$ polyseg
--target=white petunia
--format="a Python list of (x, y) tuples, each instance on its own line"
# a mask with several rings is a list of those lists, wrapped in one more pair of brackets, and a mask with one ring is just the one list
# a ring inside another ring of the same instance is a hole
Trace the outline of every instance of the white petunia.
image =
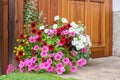
[(39, 27), (39, 30), (42, 30), (46, 27), (43, 25)]
[(82, 42), (86, 42), (87, 41), (85, 36), (83, 35), (79, 35), (79, 37), (81, 41)]
[(64, 23), (68, 23), (68, 20), (66, 18), (62, 18), (62, 22)]
[(85, 47), (83, 43), (80, 42), (79, 45), (76, 46), (76, 49), (79, 50)]
[(75, 22), (71, 22), (70, 25), (75, 28), (79, 27), (78, 26)]
[(72, 26), (70, 29), (69, 27), (69, 32), (75, 32), (75, 30)]
[(60, 20), (59, 19), (60, 17), (58, 15), (54, 17), (54, 21)]
[(55, 24), (53, 25), (53, 29), (55, 29), (59, 26), (56, 24)]
[(44, 31), (46, 34), (49, 30), (50, 29), (45, 29)]
[(80, 34), (80, 33), (76, 28), (74, 32), (76, 33), (74, 34)]
[(91, 43), (89, 35), (86, 35), (86, 40), (89, 46), (92, 46), (92, 43)]

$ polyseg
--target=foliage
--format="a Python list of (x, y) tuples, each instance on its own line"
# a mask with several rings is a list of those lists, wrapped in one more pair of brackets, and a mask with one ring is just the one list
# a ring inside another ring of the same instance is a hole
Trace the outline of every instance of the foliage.
[(0, 80), (76, 80), (74, 79), (68, 79), (62, 78), (54, 74), (50, 74), (44, 73), (40, 74), (30, 73), (11, 73), (10, 75), (6, 75), (0, 76)]

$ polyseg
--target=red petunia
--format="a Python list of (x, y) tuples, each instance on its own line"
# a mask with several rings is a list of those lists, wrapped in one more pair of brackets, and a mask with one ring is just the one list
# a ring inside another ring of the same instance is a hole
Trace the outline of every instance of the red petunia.
[(24, 34), (20, 34), (20, 38), (23, 39), (24, 38)]
[(33, 28), (32, 31), (32, 33), (36, 33), (37, 30)]
[(61, 39), (60, 42), (60, 44), (65, 44), (65, 40), (63, 39)]
[(26, 36), (26, 39), (29, 39), (30, 36)]
[(42, 35), (42, 31), (41, 30), (37, 30), (36, 33), (37, 35), (41, 36)]
[(68, 49), (72, 46), (71, 45), (70, 43), (67, 43), (66, 46)]
[(53, 46), (52, 44), (48, 46), (49, 50), (53, 51), (54, 49), (54, 44)]
[(35, 28), (36, 26), (36, 22), (32, 22), (31, 25), (32, 28)]
[(61, 39), (66, 40), (66, 36), (62, 36)]
[(41, 36), (40, 38), (39, 36), (36, 40), (36, 42), (41, 42), (42, 40)]
[(18, 56), (16, 56), (15, 59), (17, 62), (20, 62), (20, 57)]
[(47, 43), (44, 41), (42, 44), (42, 46), (47, 46)]
[(69, 22), (66, 26), (67, 29), (71, 27), (72, 27)]
[(19, 50), (18, 53), (19, 56), (23, 56), (24, 52), (23, 50)]
[(46, 62), (45, 61), (44, 57), (42, 57), (42, 63)]
[(23, 40), (21, 43), (20, 41), (20, 45), (23, 45), (24, 44)]

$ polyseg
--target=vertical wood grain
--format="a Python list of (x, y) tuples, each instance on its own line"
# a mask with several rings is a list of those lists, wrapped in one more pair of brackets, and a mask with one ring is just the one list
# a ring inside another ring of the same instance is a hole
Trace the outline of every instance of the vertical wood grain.
[(8, 63), (8, 0), (3, 0), (3, 20), (2, 18), (3, 22), (2, 35), (2, 72), (5, 73), (6, 73), (6, 71)]

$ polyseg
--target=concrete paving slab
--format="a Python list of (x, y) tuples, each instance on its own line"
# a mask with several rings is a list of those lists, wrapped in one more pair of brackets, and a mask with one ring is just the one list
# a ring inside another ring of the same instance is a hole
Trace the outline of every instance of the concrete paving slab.
[(93, 61), (85, 66), (81, 68), (78, 68), (77, 72), (75, 73), (66, 74), (62, 75), (61, 76), (65, 78), (76, 78), (78, 80), (120, 80), (120, 57), (114, 56), (110, 56), (112, 57), (106, 57), (93, 59)]

